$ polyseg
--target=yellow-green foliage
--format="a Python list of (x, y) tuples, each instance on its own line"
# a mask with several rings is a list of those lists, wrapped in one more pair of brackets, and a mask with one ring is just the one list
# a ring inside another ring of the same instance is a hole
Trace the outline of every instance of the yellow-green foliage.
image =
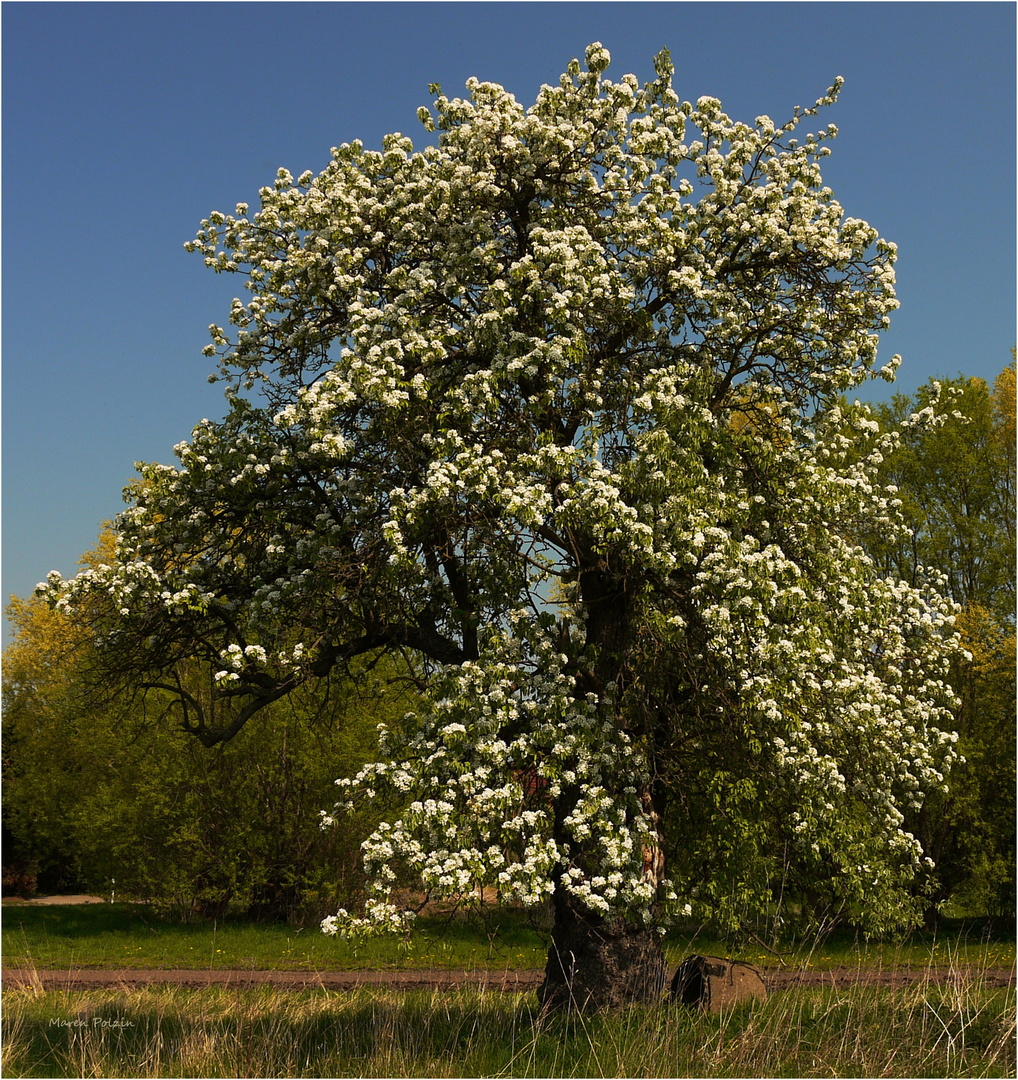
[[(359, 841), (375, 825), (375, 817), (348, 820), (342, 834), (319, 829), (319, 811), (333, 804), (335, 778), (357, 770), (375, 752), (377, 723), (401, 716), (408, 704), (405, 690), (382, 686), (378, 667), (366, 662), (265, 708), (229, 743), (208, 749), (183, 729), (184, 718), (165, 688), (95, 680), (96, 649), (85, 624), (39, 600), (12, 598), (6, 612), (15, 635), (4, 651), (3, 681), (4, 868), (21, 866), (19, 880), (29, 884), (37, 874), (43, 891), (90, 891), (158, 901), (189, 913), (221, 917), (228, 910), (247, 910), (277, 918), (320, 917), (354, 895), (360, 880)], [(180, 660), (170, 678), (196, 698), (208, 693), (209, 672), (196, 662)], [(107, 555), (115, 539), (108, 529), (83, 565)]]

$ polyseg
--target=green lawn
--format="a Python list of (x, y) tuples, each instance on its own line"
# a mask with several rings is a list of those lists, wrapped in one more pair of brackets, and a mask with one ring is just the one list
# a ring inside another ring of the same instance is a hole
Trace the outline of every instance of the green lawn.
[[(137, 903), (72, 906), (3, 905), (2, 950), (4, 966), (32, 964), (39, 968), (94, 967), (334, 970), (439, 968), (448, 969), (543, 969), (547, 946), (546, 932), (537, 929), (523, 913), (503, 908), (486, 921), (435, 917), (422, 920), (412, 939), (385, 938), (354, 942), (324, 936), (315, 925), (301, 929), (285, 925), (237, 920), (184, 922)], [(752, 941), (740, 945), (676, 931), (669, 934), (665, 942), (670, 964), (690, 952), (730, 956), (765, 967), (808, 967), (821, 970), (839, 966), (923, 967), (954, 964), (990, 968), (1015, 964), (1015, 934), (988, 936), (977, 922), (954, 921), (937, 937), (916, 934), (906, 942), (864, 943), (849, 935), (833, 936), (818, 944), (801, 944), (780, 959)]]
[(508, 912), (485, 930), (482, 924), (438, 918), (424, 920), (410, 941), (389, 937), (349, 942), (322, 934), (317, 926), (297, 928), (283, 924), (237, 920), (184, 922), (137, 903), (72, 906), (5, 906), (3, 910), (2, 950), (4, 966), (29, 962), (40, 968), (93, 967), (333, 970), (441, 968), (495, 969), (543, 967), (547, 949), (540, 934), (516, 913)]

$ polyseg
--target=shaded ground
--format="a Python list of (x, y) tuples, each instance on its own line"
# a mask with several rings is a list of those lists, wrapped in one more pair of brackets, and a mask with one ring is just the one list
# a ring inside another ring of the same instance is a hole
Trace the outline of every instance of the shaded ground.
[[(535, 991), (543, 979), (543, 971), (469, 972), (436, 970), (395, 972), (387, 971), (332, 972), (156, 969), (104, 969), (39, 970), (32, 968), (11, 968), (2, 970), (2, 989), (33, 987), (45, 990), (75, 990), (167, 985), (187, 987), (229, 986), (240, 989), (261, 986), (277, 988), (351, 990), (365, 985), (400, 990), (470, 987), (517, 992)], [(947, 984), (977, 979), (985, 987), (1015, 987), (1015, 969), (948, 968), (915, 970), (903, 969), (890, 970), (840, 967), (827, 970), (764, 970), (768, 991), (801, 988), (846, 988), (859, 985), (899, 989), (921, 984)]]

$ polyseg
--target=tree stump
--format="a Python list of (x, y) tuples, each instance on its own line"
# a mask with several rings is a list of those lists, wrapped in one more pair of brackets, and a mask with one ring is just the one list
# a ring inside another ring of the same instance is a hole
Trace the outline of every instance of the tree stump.
[(670, 995), (673, 1001), (695, 1008), (716, 1012), (746, 1001), (767, 999), (766, 985), (761, 972), (753, 966), (720, 958), (695, 955), (686, 958), (679, 967), (672, 981)]

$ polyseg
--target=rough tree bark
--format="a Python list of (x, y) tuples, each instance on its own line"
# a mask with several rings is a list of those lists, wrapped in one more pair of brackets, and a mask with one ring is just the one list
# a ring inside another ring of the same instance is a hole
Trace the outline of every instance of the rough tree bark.
[(544, 1010), (567, 1008), (594, 1010), (615, 1008), (628, 1002), (657, 1000), (662, 994), (667, 979), (660, 934), (617, 917), (609, 922), (558, 891), (555, 895), (555, 922), (545, 972), (545, 980), (538, 992), (539, 1002)]

